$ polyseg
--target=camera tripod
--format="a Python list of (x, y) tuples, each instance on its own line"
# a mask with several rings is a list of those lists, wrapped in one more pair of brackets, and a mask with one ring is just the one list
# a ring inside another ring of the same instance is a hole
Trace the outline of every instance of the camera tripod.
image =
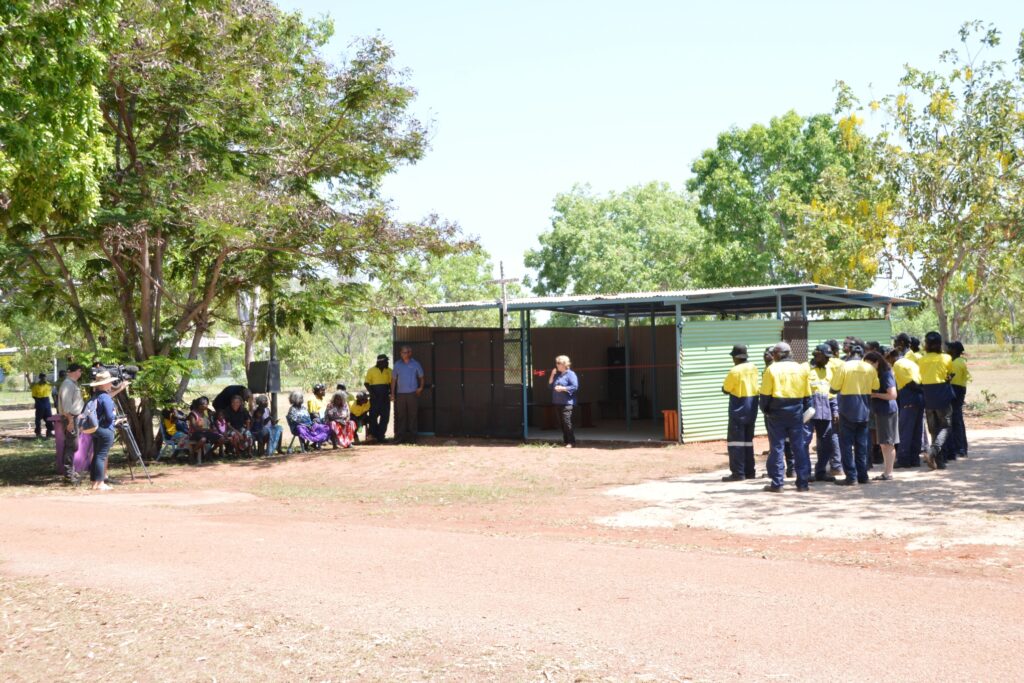
[(139, 447), (126, 417), (118, 408), (115, 413), (114, 427), (116, 432), (120, 435), (122, 447), (125, 454), (131, 479), (135, 480), (132, 464), (133, 457), (146, 475), (147, 479), (151, 484), (153, 483), (143, 458)]

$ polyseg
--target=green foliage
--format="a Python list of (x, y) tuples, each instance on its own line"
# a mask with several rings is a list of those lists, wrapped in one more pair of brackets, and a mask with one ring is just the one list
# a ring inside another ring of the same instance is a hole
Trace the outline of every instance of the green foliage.
[(107, 61), (97, 46), (113, 30), (117, 0), (82, 0), (56, 3), (43, 0), (6, 0), (0, 6), (0, 188), (0, 232), (25, 230), (25, 223), (48, 228), (58, 224), (70, 225), (90, 218), (99, 206), (99, 176), (109, 159), (109, 145), (101, 130), (102, 121), (96, 87)]
[(162, 356), (156, 356), (140, 363), (140, 371), (130, 390), (132, 394), (138, 398), (149, 399), (157, 406), (170, 406), (175, 404), (178, 387), (182, 378), (191, 376), (198, 366), (200, 362), (175, 356), (168, 357)]
[[(474, 311), (432, 314), (427, 318), (418, 317), (414, 308), (420, 304), (469, 301), (499, 302), (501, 298), (501, 285), (493, 282), (498, 275), (490, 256), (482, 247), (475, 245), (464, 252), (450, 255), (433, 255), (421, 260), (412, 258), (403, 259), (399, 267), (403, 274), (403, 280), (381, 290), (380, 298), (413, 307), (412, 311), (403, 314), (403, 323), (412, 324), (417, 321), (436, 326), (487, 327), (492, 328), (501, 326), (497, 307)], [(506, 284), (506, 297), (511, 298), (523, 296), (523, 288), (518, 282)], [(512, 326), (518, 326), (518, 321), (511, 321)]]
[(940, 55), (945, 70), (926, 71), (907, 65), (897, 92), (863, 106), (845, 84), (840, 83), (836, 111), (849, 112), (844, 121), (859, 119), (858, 112), (879, 111), (881, 132), (871, 143), (872, 155), (865, 155), (859, 172), (891, 190), (890, 220), (881, 241), (881, 257), (891, 271), (903, 273), (913, 281), (912, 295), (928, 300), (935, 309), (940, 333), (957, 338), (977, 307), (986, 297), (1005, 298), (1004, 286), (1021, 262), (1024, 196), (1024, 62), (1019, 54), (1012, 69), (1002, 62), (983, 57), (1002, 40), (998, 29), (971, 21), (960, 30), (960, 45)]
[[(201, 337), (243, 290), (281, 291), (280, 318), (288, 330), (338, 322), (330, 317), (349, 306), (370, 305), (336, 282), (390, 282), (395, 261), (408, 255), (416, 259), (458, 251), (464, 244), (456, 228), (433, 217), (417, 224), (394, 221), (379, 190), (382, 179), (401, 165), (419, 161), (426, 148), (426, 128), (408, 112), (414, 91), (394, 65), (394, 49), (378, 36), (355, 43), (350, 60), (336, 65), (320, 56), (333, 30), (328, 21), (307, 21), (267, 0), (89, 0), (73, 3), (16, 0), (0, 9), (0, 232), (0, 292), (4, 308), (60, 322), (63, 334), (92, 352), (110, 347), (117, 360), (144, 362), (156, 357), (173, 358), (180, 340)], [(138, 408), (136, 429), (145, 426), (153, 392)], [(323, 302), (318, 309), (297, 292), (311, 292)]]
[(283, 381), (288, 386), (299, 386), (308, 391), (316, 382), (324, 382), (331, 390), (337, 382), (345, 383), (350, 389), (361, 387), (366, 372), (373, 364), (378, 353), (391, 353), (391, 325), (384, 322), (372, 325), (349, 319), (338, 325), (317, 327), (308, 332), (304, 330), (284, 335), (279, 342), (279, 356), (282, 360)]
[(853, 129), (843, 128), (827, 115), (802, 117), (792, 111), (772, 119), (767, 126), (757, 124), (745, 130), (733, 129), (719, 135), (716, 146), (703, 152), (693, 165), (689, 189), (696, 194), (699, 203), (698, 220), (706, 232), (699, 268), (699, 277), (707, 286), (743, 286), (809, 281), (863, 288), (871, 283), (877, 271), (877, 246), (853, 230), (853, 218), (819, 210), (823, 199), (847, 194), (847, 202), (856, 203), (866, 191), (867, 180), (854, 175), (861, 136)]
[(688, 287), (699, 282), (694, 273), (699, 260), (697, 256), (704, 248), (692, 201), (686, 193), (675, 191), (666, 183), (650, 183), (629, 188), (620, 193), (613, 192), (604, 197), (595, 196), (587, 186), (575, 186), (571, 192), (556, 196), (551, 229), (539, 235), (540, 248), (526, 252), (525, 264), (538, 272), (532, 289), (538, 294), (612, 293)]

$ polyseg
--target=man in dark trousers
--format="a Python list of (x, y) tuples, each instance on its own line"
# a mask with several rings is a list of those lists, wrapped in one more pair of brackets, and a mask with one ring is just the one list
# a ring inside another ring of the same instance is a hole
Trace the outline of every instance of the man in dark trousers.
[(837, 394), (838, 417), (834, 421), (834, 429), (838, 427), (845, 479), (835, 481), (837, 485), (847, 486), (870, 483), (867, 470), (870, 444), (868, 423), (871, 417), (871, 394), (879, 389), (880, 385), (877, 370), (863, 360), (863, 347), (855, 343), (849, 346), (849, 359), (834, 372), (831, 385), (832, 392)]
[(392, 371), (392, 383), (391, 390), (395, 405), (395, 441), (401, 443), (415, 443), (418, 432), (417, 416), (418, 412), (418, 400), (425, 386), (425, 375), (421, 364), (413, 358), (411, 346), (403, 346), (400, 350), (400, 357)]
[(815, 481), (835, 481), (834, 474), (841, 471), (841, 460), (837, 433), (832, 426), (838, 416), (838, 405), (835, 397), (831, 392), (831, 383), (833, 376), (833, 369), (830, 365), (831, 347), (826, 343), (816, 347), (810, 365), (809, 373), (812, 401), (811, 405), (816, 410), (813, 418), (807, 423), (808, 441), (808, 449), (813, 438), (817, 434), (817, 461), (815, 465)]
[(48, 419), (52, 416), (51, 393), (51, 386), (47, 380), (45, 373), (39, 373), (37, 379), (30, 385), (31, 395), (34, 401), (35, 414), (34, 419), (35, 436), (39, 439), (42, 435), (42, 427), (45, 426), (46, 438), (53, 436), (53, 423)]
[(926, 463), (930, 469), (946, 469), (946, 442), (949, 437), (952, 424), (952, 406), (955, 396), (950, 382), (954, 374), (951, 356), (942, 352), (942, 337), (938, 332), (932, 331), (925, 336), (925, 351), (917, 360), (921, 376), (921, 385), (924, 399), (925, 419), (932, 442), (926, 454)]
[(377, 358), (376, 365), (368, 370), (365, 379), (364, 384), (370, 395), (369, 423), (367, 429), (377, 443), (384, 443), (387, 429), (390, 420), (392, 372), (389, 366), (389, 357), (385, 354), (380, 354)]
[(809, 372), (807, 366), (793, 362), (791, 348), (787, 342), (779, 342), (774, 348), (774, 362), (764, 371), (759, 392), (759, 406), (764, 414), (768, 431), (770, 448), (767, 469), (772, 482), (763, 489), (777, 494), (782, 491), (784, 480), (784, 450), (787, 437), (793, 450), (797, 491), (804, 492), (809, 490), (810, 466), (804, 422), (804, 414), (811, 406)]
[(759, 378), (756, 366), (748, 361), (748, 354), (746, 345), (735, 345), (731, 352), (734, 364), (725, 378), (722, 391), (730, 397), (727, 439), (727, 444), (731, 474), (722, 478), (723, 481), (737, 481), (756, 478), (753, 439), (758, 407)]
[(920, 468), (920, 455), (922, 448), (922, 418), (924, 405), (920, 383), (921, 379), (920, 371), (916, 362), (905, 355), (910, 349), (908, 335), (902, 333), (899, 337), (907, 337), (906, 342), (902, 344), (898, 336), (895, 351), (897, 357), (892, 363), (897, 392), (899, 435), (895, 468)]

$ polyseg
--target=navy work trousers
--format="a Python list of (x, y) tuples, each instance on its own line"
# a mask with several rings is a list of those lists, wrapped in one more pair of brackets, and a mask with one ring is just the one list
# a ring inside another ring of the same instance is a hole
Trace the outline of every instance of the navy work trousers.
[(900, 442), (897, 447), (896, 465), (902, 467), (919, 467), (921, 463), (920, 458), (920, 453), (922, 449), (923, 406), (918, 402), (909, 402), (899, 404), (899, 414), (898, 421)]
[(952, 409), (951, 422), (951, 432), (946, 447), (947, 459), (955, 459), (962, 456), (966, 456), (968, 451), (964, 415), (965, 396), (966, 392), (965, 388), (954, 385), (953, 388), (955, 396), (951, 405)]
[(952, 406), (946, 406), (945, 408), (936, 410), (932, 409), (925, 409), (925, 416), (932, 443), (930, 450), (938, 467), (944, 468), (946, 461), (946, 443), (951, 432)]
[(380, 384), (370, 386), (370, 402), (368, 430), (379, 443), (384, 441), (390, 418), (391, 409), (390, 396), (390, 385)]
[(43, 398), (34, 398), (34, 405), (35, 409), (34, 418), (34, 428), (36, 437), (41, 436), (42, 431), (41, 427), (45, 424), (46, 436), (48, 437), (52, 435), (53, 428), (52, 424), (48, 420), (52, 415), (51, 401), (49, 397)]
[(766, 423), (769, 439), (769, 454), (767, 464), (767, 469), (773, 486), (779, 487), (783, 486), (785, 470), (784, 457), (787, 437), (792, 449), (798, 488), (806, 486), (810, 477), (810, 463), (808, 455), (805, 427), (799, 417), (774, 418), (766, 415)]
[(868, 460), (870, 440), (868, 422), (852, 422), (840, 416), (840, 431), (839, 436), (842, 455), (842, 464), (847, 481), (857, 481), (865, 484), (868, 480)]
[(748, 478), (755, 478), (756, 467), (753, 440), (755, 426), (753, 417), (747, 419), (730, 414), (729, 418), (727, 436), (727, 443), (730, 471), (733, 476), (742, 476)]
[(841, 460), (839, 452), (838, 436), (835, 431), (831, 419), (813, 419), (806, 424), (808, 449), (814, 436), (817, 435), (817, 457), (815, 467), (815, 475), (820, 476), (826, 475), (828, 467), (837, 471), (841, 466)]

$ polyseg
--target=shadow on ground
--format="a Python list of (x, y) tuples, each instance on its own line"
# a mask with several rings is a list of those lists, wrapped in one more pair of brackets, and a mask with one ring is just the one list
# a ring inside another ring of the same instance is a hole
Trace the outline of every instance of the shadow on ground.
[(599, 523), (620, 527), (669, 527), (687, 525), (755, 535), (790, 535), (840, 538), (907, 537), (920, 545), (963, 544), (1024, 545), (1024, 430), (1017, 428), (975, 435), (970, 459), (953, 461), (945, 471), (897, 470), (896, 480), (844, 488), (827, 483), (812, 484), (810, 493), (797, 493), (789, 480), (783, 494), (763, 492), (764, 479), (723, 484), (720, 472), (692, 475), (609, 490), (608, 494), (648, 504), (644, 507), (598, 519)]

